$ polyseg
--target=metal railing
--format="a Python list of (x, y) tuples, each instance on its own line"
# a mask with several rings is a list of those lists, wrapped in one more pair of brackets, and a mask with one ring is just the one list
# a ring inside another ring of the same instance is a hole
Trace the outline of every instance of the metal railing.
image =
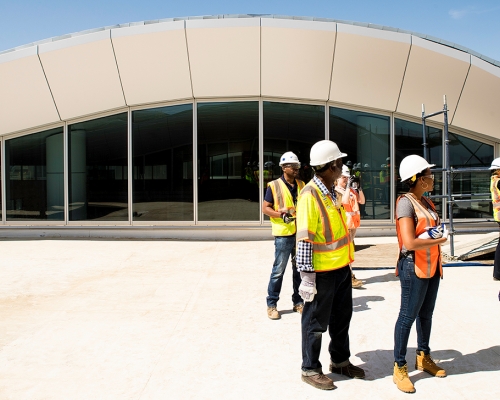
[(476, 167), (466, 168), (454, 168), (450, 166), (449, 146), (448, 117), (448, 112), (446, 98), (446, 94), (443, 97), (443, 110), (429, 114), (425, 114), (425, 106), (422, 104), (423, 149), (424, 157), (428, 162), (429, 154), (426, 131), (426, 119), (442, 114), (444, 118), (444, 127), (443, 131), (445, 143), (444, 156), (444, 168), (438, 168), (432, 169), (432, 172), (444, 172), (446, 176), (446, 194), (442, 195), (437, 195), (429, 196), (432, 198), (445, 199), (447, 206), (447, 217), (449, 225), (450, 243), (450, 250), (451, 256), (454, 256), (454, 234), (477, 233), (488, 233), (493, 231), (490, 229), (462, 229), (458, 231), (454, 229), (453, 210), (453, 205), (466, 202), (486, 200), (490, 201), (490, 193), (475, 193), (453, 194), (451, 180), (452, 174), (459, 174), (471, 172), (490, 172), (488, 168), (480, 168)]

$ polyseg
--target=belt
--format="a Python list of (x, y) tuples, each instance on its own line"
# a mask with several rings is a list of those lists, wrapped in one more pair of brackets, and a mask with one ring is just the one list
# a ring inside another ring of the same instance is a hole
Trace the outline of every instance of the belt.
[(407, 259), (414, 260), (414, 252), (410, 251), (408, 251), (404, 253), (402, 252), (400, 252), (399, 256), (398, 261), (403, 259)]

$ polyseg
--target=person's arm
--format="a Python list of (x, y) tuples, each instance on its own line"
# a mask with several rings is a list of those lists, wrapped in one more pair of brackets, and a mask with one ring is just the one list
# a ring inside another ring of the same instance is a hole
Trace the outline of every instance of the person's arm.
[(445, 243), (447, 240), (447, 238), (432, 239), (420, 239), (415, 237), (415, 229), (414, 222), (413, 218), (407, 217), (400, 217), (399, 220), (399, 226), (403, 244), (406, 249), (410, 251), (426, 249), (432, 247), (436, 245)]
[(269, 201), (264, 200), (263, 203), (262, 208), (262, 212), (270, 217), (275, 218), (281, 218), (282, 212), (278, 211), (275, 211), (273, 207), (273, 203), (267, 202)]
[(366, 201), (364, 193), (361, 187), (358, 190), (358, 203), (361, 204), (365, 204)]

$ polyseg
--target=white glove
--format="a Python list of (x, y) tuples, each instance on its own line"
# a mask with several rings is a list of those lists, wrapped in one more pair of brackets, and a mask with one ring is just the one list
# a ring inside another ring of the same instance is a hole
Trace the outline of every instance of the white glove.
[(425, 231), (416, 238), (423, 239), (429, 239), (431, 238), (428, 233), (429, 232)]
[(443, 235), (443, 228), (441, 225), (439, 226), (430, 227), (426, 228), (429, 235), (432, 239), (438, 239), (442, 237)]
[(317, 293), (316, 286), (316, 272), (300, 272), (301, 279), (302, 279), (301, 283), (299, 287), (299, 294), (305, 302), (312, 302), (316, 293)]
[(449, 231), (447, 227), (443, 222), (442, 224), (442, 238), (446, 238), (447, 240), (449, 233)]
[(350, 187), (351, 189), (351, 187), (353, 183), (353, 178), (354, 180), (353, 176), (350, 176), (348, 179), (346, 186), (347, 191)]
[(283, 212), (281, 216), (283, 222), (288, 224), (292, 222), (296, 219), (295, 216), (294, 216), (288, 212)]

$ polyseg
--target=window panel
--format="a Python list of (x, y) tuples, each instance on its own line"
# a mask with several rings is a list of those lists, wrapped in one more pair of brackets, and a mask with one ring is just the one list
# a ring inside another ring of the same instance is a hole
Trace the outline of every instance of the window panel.
[(193, 109), (191, 104), (187, 104), (136, 111), (132, 113), (132, 145), (134, 178), (133, 183), (133, 221), (193, 221), (194, 217), (192, 168), (193, 146)]
[(352, 175), (358, 176), (366, 199), (365, 205), (360, 205), (361, 219), (389, 219), (391, 215), (390, 206), (390, 185), (391, 181), (390, 170), (390, 117), (363, 112), (330, 107), (329, 119), (330, 123), (329, 131), (330, 139), (338, 145), (341, 151), (348, 155), (342, 160), (350, 169)]
[[(69, 182), (69, 221), (95, 220), (100, 221), (128, 221), (128, 188), (126, 168), (127, 164), (127, 112), (115, 115), (74, 124), (68, 126)], [(121, 173), (116, 173), (118, 168)]]
[(64, 190), (63, 131), (62, 127), (12, 139), (5, 141), (6, 175), (6, 212), (8, 221), (23, 220), (28, 221), (45, 220), (64, 221)]
[(221, 103), (199, 103), (197, 111), (198, 151), (198, 221), (259, 221), (260, 217), (258, 191), (259, 129), (259, 113), (258, 102), (225, 102)]

